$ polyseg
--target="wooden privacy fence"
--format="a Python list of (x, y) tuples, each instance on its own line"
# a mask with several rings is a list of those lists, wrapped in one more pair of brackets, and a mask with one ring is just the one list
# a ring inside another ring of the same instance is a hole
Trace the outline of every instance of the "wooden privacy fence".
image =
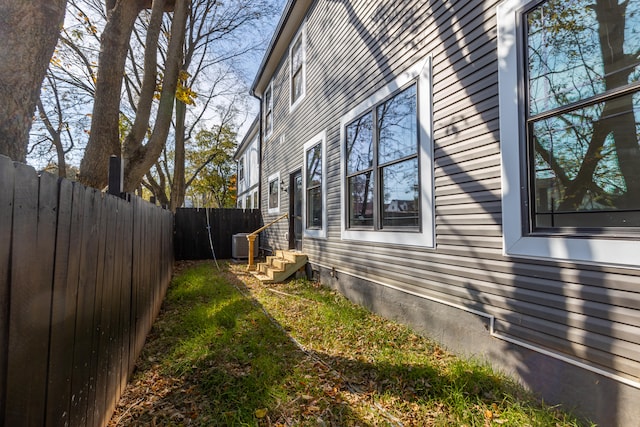
[(31, 167), (11, 162), (8, 158), (0, 156), (0, 426), (105, 426), (123, 390), (161, 303), (171, 278), (173, 261), (173, 217), (171, 213), (135, 197), (128, 201), (46, 174), (39, 177)]
[(262, 223), (260, 210), (227, 209), (194, 208), (182, 208), (176, 210), (175, 219), (175, 258), (178, 260), (213, 259), (209, 235), (210, 228), (213, 247), (217, 259), (232, 259), (232, 235), (239, 233), (249, 233), (261, 227)]

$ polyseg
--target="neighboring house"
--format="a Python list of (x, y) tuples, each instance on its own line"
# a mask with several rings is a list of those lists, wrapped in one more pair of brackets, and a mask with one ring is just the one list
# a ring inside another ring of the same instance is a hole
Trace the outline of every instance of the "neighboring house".
[(237, 207), (243, 209), (259, 209), (260, 158), (259, 119), (256, 117), (242, 141), (238, 147), (234, 155), (234, 159), (237, 163)]
[(640, 151), (637, 131), (640, 127), (640, 39), (634, 30), (640, 27), (640, 1), (561, 0), (447, 1), (289, 0), (251, 90), (261, 101), (262, 210), (265, 224), (288, 212), (290, 216), (264, 232), (260, 243), (273, 249), (296, 248), (307, 254), (313, 275), (370, 309), (410, 324), (457, 352), (489, 360), (543, 396), (547, 403), (559, 402), (607, 427), (636, 425), (640, 417), (640, 256)]

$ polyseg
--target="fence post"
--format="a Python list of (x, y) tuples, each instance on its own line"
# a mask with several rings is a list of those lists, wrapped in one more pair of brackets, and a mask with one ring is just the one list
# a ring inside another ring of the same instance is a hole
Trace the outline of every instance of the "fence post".
[(123, 174), (124, 170), (122, 163), (122, 159), (114, 155), (112, 155), (109, 160), (108, 188), (108, 193), (116, 196), (121, 197), (123, 190)]

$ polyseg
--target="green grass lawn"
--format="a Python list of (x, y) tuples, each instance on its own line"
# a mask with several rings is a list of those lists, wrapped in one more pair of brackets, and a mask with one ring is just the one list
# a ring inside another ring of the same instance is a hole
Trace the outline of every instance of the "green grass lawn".
[(176, 274), (160, 314), (147, 341), (133, 378), (118, 406), (109, 426), (117, 425), (279, 426), (575, 426), (583, 425), (557, 408), (544, 406), (512, 381), (493, 371), (485, 364), (457, 358), (408, 328), (375, 315), (351, 303), (341, 295), (309, 281), (295, 280), (284, 284), (262, 285), (244, 272), (244, 266), (223, 264), (220, 273), (211, 261), (190, 264)]

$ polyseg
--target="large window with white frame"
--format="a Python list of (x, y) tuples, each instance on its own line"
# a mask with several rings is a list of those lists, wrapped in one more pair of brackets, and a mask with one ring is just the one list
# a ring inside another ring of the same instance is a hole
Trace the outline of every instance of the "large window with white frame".
[(417, 246), (434, 247), (433, 196), (433, 157), (431, 113), (431, 60), (428, 56), (400, 74), (390, 83), (352, 110), (341, 119), (342, 143), (342, 186), (343, 202), (342, 235), (343, 239), (391, 243)]
[(303, 98), (306, 91), (306, 25), (303, 25), (298, 33), (294, 38), (289, 50), (289, 58), (290, 74), (289, 78), (290, 94), (290, 108), (294, 109)]
[(267, 192), (268, 196), (267, 200), (268, 206), (268, 214), (278, 214), (280, 211), (280, 176), (279, 172), (268, 177), (268, 185)]
[(274, 121), (273, 112), (273, 82), (270, 83), (265, 91), (263, 98), (264, 130), (264, 136), (266, 140), (273, 132)]
[(636, 30), (640, 25), (640, 0), (618, 1), (602, 3), (589, 0), (578, 0), (569, 4), (563, 1), (507, 0), (498, 7), (499, 49), (500, 130), (503, 171), (503, 211), (505, 250), (506, 254), (603, 263), (639, 265), (636, 254), (640, 248), (638, 241), (640, 229), (640, 85), (640, 35)]
[(326, 204), (326, 132), (323, 131), (307, 142), (304, 146), (304, 176), (303, 180), (304, 186), (304, 203), (305, 207), (303, 213), (304, 235), (310, 237), (326, 237), (326, 225), (327, 221)]

